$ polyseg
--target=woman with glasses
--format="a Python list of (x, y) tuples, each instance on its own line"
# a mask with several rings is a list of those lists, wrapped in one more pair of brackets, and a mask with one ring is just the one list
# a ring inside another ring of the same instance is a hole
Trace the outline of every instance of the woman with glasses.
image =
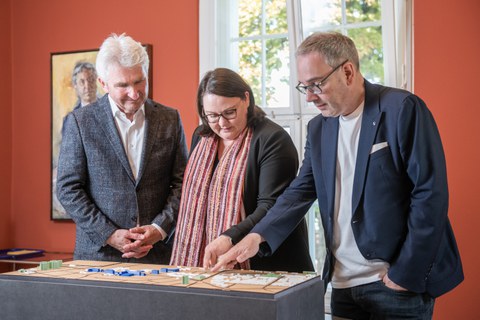
[[(238, 74), (231, 70), (223, 68), (219, 68), (207, 73), (202, 79), (197, 92), (197, 111), (203, 123), (195, 130), (192, 140), (190, 158), (185, 172), (171, 265), (210, 267), (209, 256), (224, 253), (242, 239), (265, 215), (268, 210), (296, 175), (298, 167), (297, 151), (288, 133), (280, 126), (265, 117), (265, 113), (256, 105), (251, 88)], [(306, 223), (302, 221), (282, 245), (271, 257), (254, 257), (239, 266), (243, 269), (249, 269), (273, 271), (314, 271), (309, 254)]]

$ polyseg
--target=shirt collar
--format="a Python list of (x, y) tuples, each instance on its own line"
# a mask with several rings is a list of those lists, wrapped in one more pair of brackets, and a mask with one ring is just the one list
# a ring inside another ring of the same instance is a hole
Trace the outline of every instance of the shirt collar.
[[(109, 94), (108, 97), (112, 113), (114, 117), (114, 118), (119, 116), (122, 112), (123, 113), (118, 107), (113, 99), (112, 99)], [(145, 114), (145, 104), (142, 104), (142, 105), (137, 111), (134, 116), (135, 119), (140, 114), (144, 116)]]
[(360, 104), (353, 112), (346, 116), (341, 116), (343, 120), (348, 120), (356, 118), (360, 116), (360, 114), (362, 114), (364, 107), (364, 105), (365, 101), (363, 100)]

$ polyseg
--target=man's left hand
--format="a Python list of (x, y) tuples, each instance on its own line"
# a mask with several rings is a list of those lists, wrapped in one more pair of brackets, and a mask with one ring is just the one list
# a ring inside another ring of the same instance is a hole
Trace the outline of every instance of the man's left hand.
[(393, 290), (398, 291), (407, 291), (409, 290), (398, 285), (394, 282), (388, 277), (388, 272), (383, 278), (382, 280), (387, 287)]
[(153, 248), (153, 244), (161, 240), (162, 240), (162, 235), (158, 229), (151, 225), (146, 225), (133, 228), (129, 230), (131, 238), (135, 240), (131, 243), (124, 246), (123, 249), (124, 254), (121, 256), (124, 258), (141, 258), (147, 255), (149, 251)]

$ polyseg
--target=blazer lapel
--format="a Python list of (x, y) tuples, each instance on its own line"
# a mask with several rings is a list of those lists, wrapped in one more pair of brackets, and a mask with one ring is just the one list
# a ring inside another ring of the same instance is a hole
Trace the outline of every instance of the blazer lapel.
[(111, 144), (113, 149), (115, 153), (128, 175), (131, 180), (135, 183), (135, 179), (132, 171), (120, 137), (119, 136), (117, 128), (112, 113), (107, 93), (99, 102), (100, 107), (95, 114), (96, 119), (100, 124), (100, 126), (105, 134), (105, 136)]
[(353, 187), (352, 202), (352, 212), (356, 212), (357, 207), (359, 204), (363, 191), (364, 182), (371, 149), (373, 145), (378, 128), (381, 120), (382, 114), (380, 111), (378, 94), (373, 89), (371, 84), (365, 80), (365, 104), (362, 119), (362, 123), (359, 140)]
[(155, 136), (158, 131), (158, 127), (160, 123), (160, 120), (158, 116), (158, 109), (154, 103), (148, 99), (145, 103), (145, 136), (140, 166), (138, 175), (137, 180), (137, 185), (139, 181), (140, 181), (146, 166), (146, 158), (148, 160), (156, 141)]
[[(337, 145), (339, 125), (339, 121), (338, 117), (322, 118), (323, 123), (321, 137), (321, 156), (323, 165), (322, 166), (323, 171), (322, 174), (324, 178), (325, 188), (327, 194), (328, 204), (328, 213), (332, 218), (334, 214), (335, 198), (335, 186), (336, 182), (335, 177), (336, 171)], [(330, 233), (326, 234), (333, 234), (333, 228)], [(330, 224), (329, 228), (333, 227)], [(333, 224), (333, 219), (331, 220)]]

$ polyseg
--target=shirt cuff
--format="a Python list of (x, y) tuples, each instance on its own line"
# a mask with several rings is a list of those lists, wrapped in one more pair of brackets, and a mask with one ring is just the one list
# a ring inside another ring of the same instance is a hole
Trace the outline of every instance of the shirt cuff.
[(167, 236), (167, 233), (159, 226), (155, 223), (150, 224), (155, 227), (161, 234), (162, 238), (161, 240), (163, 241)]

